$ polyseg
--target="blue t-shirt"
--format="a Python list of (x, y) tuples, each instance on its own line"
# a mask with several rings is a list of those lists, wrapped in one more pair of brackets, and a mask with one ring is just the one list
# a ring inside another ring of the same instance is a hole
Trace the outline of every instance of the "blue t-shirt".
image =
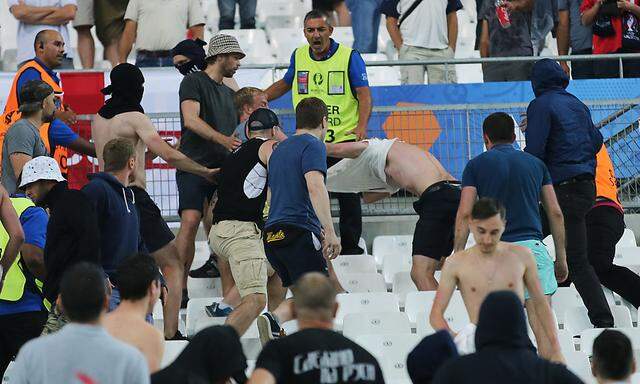
[(322, 228), (312, 205), (306, 183), (305, 174), (312, 171), (318, 171), (325, 175), (327, 170), (326, 157), (326, 148), (323, 142), (309, 134), (302, 134), (293, 136), (278, 144), (270, 158), (268, 184), (271, 189), (271, 198), (269, 216), (265, 226), (267, 228), (277, 225), (288, 225), (303, 228), (319, 235)]
[[(25, 235), (25, 244), (30, 244), (39, 248), (44, 249), (46, 238), (46, 231), (48, 220), (48, 216), (42, 207), (30, 207), (23, 212), (19, 219)], [(23, 296), (18, 302), (0, 302), (0, 315), (8, 315), (20, 313), (39, 311), (44, 310), (43, 301), (42, 297), (38, 293), (30, 291), (26, 286)], [(18, 197), (24, 197), (24, 195), (15, 195)]]
[(490, 150), (469, 161), (463, 172), (462, 181), (463, 188), (467, 186), (475, 187), (479, 197), (489, 197), (494, 198), (503, 203), (506, 209), (506, 229), (502, 237), (503, 241), (513, 242), (527, 240), (543, 240), (542, 229), (539, 207), (542, 186), (551, 184), (551, 178), (545, 165), (541, 160), (530, 154), (517, 150), (510, 144), (500, 144), (495, 146)]
[[(55, 119), (51, 124), (49, 131), (49, 139), (52, 150), (57, 145), (66, 147), (73, 142), (78, 139), (79, 136), (68, 126), (59, 119)], [(17, 81), (17, 88), (18, 96), (22, 88), (28, 81), (35, 80), (41, 80), (40, 72), (33, 68), (29, 68), (21, 74)], [(55, 72), (50, 69), (43, 63), (39, 59), (35, 58), (35, 59), (45, 70), (57, 84), (60, 84), (60, 80)], [(59, 103), (59, 98), (55, 100)]]
[[(369, 86), (365, 63), (358, 51), (352, 50), (349, 62), (348, 72), (349, 80), (351, 86), (352, 94), (356, 96), (355, 89), (364, 86)], [(295, 57), (296, 51), (294, 51), (291, 56), (290, 61), (290, 66), (282, 79), (290, 86), (293, 84), (295, 73)], [(337, 50), (339, 45), (337, 42), (332, 39), (331, 40), (329, 51), (326, 56), (319, 61), (329, 60)], [(315, 60), (312, 55), (311, 58)]]

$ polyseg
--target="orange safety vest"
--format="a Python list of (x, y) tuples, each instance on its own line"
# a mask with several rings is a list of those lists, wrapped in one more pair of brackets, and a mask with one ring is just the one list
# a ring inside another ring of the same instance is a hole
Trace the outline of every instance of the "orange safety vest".
[(596, 186), (596, 197), (605, 198), (617, 204), (622, 210), (622, 205), (619, 200), (617, 189), (617, 182), (614, 171), (613, 165), (605, 145), (603, 143), (602, 147), (596, 156), (597, 167), (596, 168), (595, 182)]
[[(63, 90), (42, 66), (36, 60), (30, 60), (21, 67), (17, 72), (13, 80), (12, 86), (0, 122), (0, 157), (1, 159), (4, 138), (10, 126), (15, 122), (20, 119), (21, 115), (19, 111), (18, 92), (17, 86), (18, 80), (25, 70), (32, 68), (38, 71), (42, 81), (48, 84), (52, 87), (57, 98), (62, 99)], [(39, 130), (41, 138), (48, 153), (53, 156), (60, 166), (63, 175), (67, 174), (67, 161), (68, 153), (66, 148), (59, 145), (52, 149), (49, 139), (49, 133), (50, 123), (43, 123)], [(64, 107), (61, 99), (58, 108), (63, 111)]]

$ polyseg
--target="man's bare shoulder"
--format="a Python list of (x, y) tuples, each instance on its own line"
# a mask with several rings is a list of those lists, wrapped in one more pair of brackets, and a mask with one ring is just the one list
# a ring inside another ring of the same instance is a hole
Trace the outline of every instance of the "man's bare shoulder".
[(453, 253), (452, 255), (447, 257), (445, 263), (450, 270), (454, 270), (460, 267), (460, 266), (464, 265), (464, 261), (468, 259), (473, 256), (473, 247), (468, 249), (467, 249)]
[(526, 261), (532, 259), (533, 255), (530, 249), (524, 246), (512, 243), (504, 242), (502, 244), (504, 250), (509, 253), (518, 256), (522, 261)]

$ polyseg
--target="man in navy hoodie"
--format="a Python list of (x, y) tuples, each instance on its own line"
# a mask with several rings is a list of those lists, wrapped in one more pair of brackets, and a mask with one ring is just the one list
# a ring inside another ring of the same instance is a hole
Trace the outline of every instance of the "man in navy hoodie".
[(532, 86), (536, 97), (529, 105), (527, 111), (526, 146), (525, 151), (541, 159), (547, 165), (558, 200), (563, 213), (566, 237), (566, 253), (570, 279), (575, 285), (587, 308), (590, 320), (595, 327), (609, 328), (614, 325), (613, 318), (598, 279), (587, 257), (587, 240), (586, 215), (595, 203), (595, 187), (594, 178), (596, 166), (596, 155), (603, 143), (602, 135), (594, 126), (588, 107), (564, 89), (569, 85), (569, 78), (557, 62), (549, 59), (544, 59), (535, 63), (532, 72)]
[(116, 270), (122, 261), (140, 250), (144, 247), (139, 234), (139, 220), (133, 193), (128, 186), (130, 177), (136, 166), (136, 159), (133, 145), (130, 140), (121, 138), (109, 140), (105, 146), (103, 152), (105, 167), (105, 171), (89, 175), (90, 182), (81, 189), (93, 204), (96, 210), (101, 237), (100, 246), (102, 257), (102, 266), (114, 287), (109, 304), (109, 310), (113, 310), (120, 302)]

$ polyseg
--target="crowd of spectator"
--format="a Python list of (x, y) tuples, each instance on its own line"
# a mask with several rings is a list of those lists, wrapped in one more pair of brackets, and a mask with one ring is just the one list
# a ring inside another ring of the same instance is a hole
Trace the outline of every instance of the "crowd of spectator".
[[(49, 29), (59, 32), (64, 42), (69, 42), (69, 22), (77, 30), (78, 40), (76, 49), (66, 48), (58, 68), (73, 69), (73, 55), (76, 50), (83, 68), (93, 68), (95, 51), (92, 27), (104, 48), (104, 59), (110, 62), (112, 67), (126, 60), (135, 48), (135, 64), (141, 67), (165, 67), (173, 65), (169, 50), (186, 36), (203, 39), (206, 26), (205, 10), (199, 0), (166, 1), (160, 6), (151, 0), (46, 0), (9, 0), (9, 11), (19, 21), (17, 62), (20, 66), (33, 55), (31, 42), (40, 30)], [(537, 57), (545, 47), (547, 34), (551, 33), (557, 40), (558, 55), (589, 55), (640, 52), (640, 7), (635, 0), (610, 1), (604, 0), (476, 0), (477, 25), (476, 45), (481, 57)], [(352, 26), (354, 39), (353, 48), (362, 53), (384, 51), (385, 47), (377, 47), (381, 16), (386, 18), (386, 28), (399, 60), (446, 60), (455, 58), (459, 30), (457, 12), (463, 7), (460, 0), (415, 1), (411, 0), (313, 0), (313, 7), (327, 16), (331, 24), (337, 26)], [(217, 4), (219, 12), (218, 24), (207, 28), (223, 30), (235, 28), (236, 8), (239, 14), (239, 28), (256, 29), (256, 0), (219, 0)], [(401, 84), (416, 84), (427, 83), (456, 83), (455, 66), (433, 65), (401, 66)], [(562, 61), (563, 69), (575, 79), (620, 77), (619, 60), (576, 60)], [(518, 61), (509, 63), (489, 62), (482, 65), (484, 82), (529, 80), (532, 61)], [(624, 59), (622, 68), (624, 77), (637, 77), (640, 73), (640, 59)]]

